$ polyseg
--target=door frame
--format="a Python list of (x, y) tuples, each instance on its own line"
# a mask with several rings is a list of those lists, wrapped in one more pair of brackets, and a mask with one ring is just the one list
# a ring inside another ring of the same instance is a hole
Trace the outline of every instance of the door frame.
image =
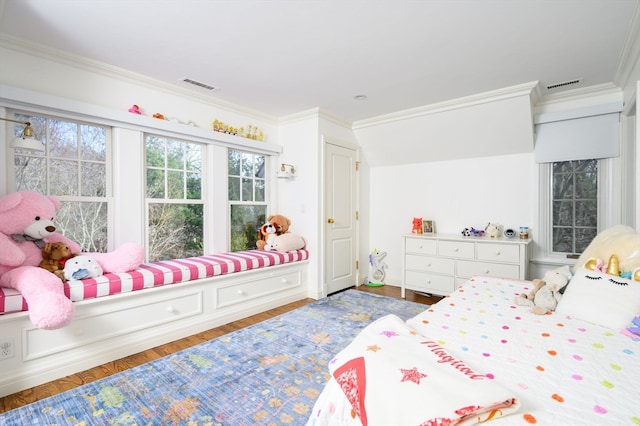
[[(321, 258), (321, 263), (319, 266), (319, 282), (321, 286), (321, 296), (326, 298), (328, 291), (325, 274), (325, 262), (329, 259), (326, 259), (325, 252), (327, 244), (326, 240), (327, 236), (325, 223), (327, 219), (325, 196), (326, 184), (327, 176), (325, 176), (326, 157), (326, 145), (330, 144), (353, 150), (355, 150), (356, 162), (360, 163), (360, 148), (357, 144), (322, 134), (320, 137), (321, 141), (320, 146), (320, 157), (319, 172), (320, 178), (319, 227), (320, 243), (318, 248)], [(355, 198), (354, 207), (356, 211), (360, 212), (360, 175), (358, 171), (355, 175), (355, 184), (354, 193)], [(360, 244), (360, 219), (355, 222), (355, 239), (354, 243), (355, 251), (355, 260), (359, 260)], [(363, 265), (359, 265), (359, 268), (355, 270), (356, 282), (356, 286), (360, 284), (360, 269)]]

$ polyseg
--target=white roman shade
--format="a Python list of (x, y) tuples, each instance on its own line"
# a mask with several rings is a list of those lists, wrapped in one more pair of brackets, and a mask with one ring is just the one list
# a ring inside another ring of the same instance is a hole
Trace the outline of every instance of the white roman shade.
[(616, 157), (620, 156), (620, 124), (619, 113), (622, 109), (622, 105), (609, 104), (600, 114), (578, 117), (539, 116), (536, 121), (535, 157), (536, 163), (543, 163), (563, 161), (591, 159), (598, 159)]

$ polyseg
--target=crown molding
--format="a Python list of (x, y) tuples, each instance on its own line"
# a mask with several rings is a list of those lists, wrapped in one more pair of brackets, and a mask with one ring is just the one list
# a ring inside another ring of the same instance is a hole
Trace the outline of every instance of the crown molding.
[(386, 124), (398, 121), (420, 117), (468, 107), (522, 96), (530, 96), (538, 84), (538, 81), (533, 81), (492, 91), (481, 93), (415, 108), (405, 110), (381, 116), (371, 118), (354, 122), (352, 128), (354, 130), (377, 125)]
[(247, 116), (274, 124), (278, 122), (277, 118), (249, 108), (227, 102), (174, 85), (98, 61), (78, 55), (47, 47), (18, 38), (13, 37), (0, 33), (0, 47), (6, 48), (21, 53), (37, 57), (84, 70), (149, 88), (155, 90), (178, 96), (238, 114)]
[(615, 84), (620, 87), (625, 87), (630, 77), (633, 70), (640, 59), (640, 2), (637, 2), (635, 6), (625, 44), (623, 48), (617, 69), (614, 78)]

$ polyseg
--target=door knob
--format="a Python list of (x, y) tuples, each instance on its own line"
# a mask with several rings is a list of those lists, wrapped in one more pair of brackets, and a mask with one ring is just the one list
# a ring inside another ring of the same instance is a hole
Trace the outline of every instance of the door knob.
[(328, 218), (327, 221), (329, 224), (333, 224), (335, 222), (333, 218)]

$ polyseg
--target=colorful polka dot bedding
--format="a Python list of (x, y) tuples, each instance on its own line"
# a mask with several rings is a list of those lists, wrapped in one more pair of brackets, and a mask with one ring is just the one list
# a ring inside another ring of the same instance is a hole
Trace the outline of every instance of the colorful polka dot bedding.
[[(396, 424), (408, 424), (402, 420), (420, 418), (419, 424), (432, 425), (474, 424), (490, 420), (494, 425), (640, 425), (640, 337), (594, 317), (585, 319), (557, 312), (541, 315), (532, 314), (529, 307), (515, 305), (514, 298), (531, 290), (532, 282), (488, 277), (474, 277), (462, 286), (458, 290), (404, 324), (423, 347), (410, 352), (425, 351), (437, 344), (438, 354), (442, 354), (490, 380), (514, 404), (507, 409), (485, 410), (481, 416), (472, 413), (482, 411), (483, 405), (501, 402), (486, 399), (486, 393), (479, 393), (474, 404), (462, 399), (470, 388), (453, 380), (439, 388), (453, 400), (459, 397), (461, 409), (450, 415), (435, 417), (431, 416), (436, 398), (430, 400), (418, 397), (412, 401), (410, 396), (396, 392), (386, 392), (384, 399), (373, 400), (380, 391), (366, 386), (375, 382), (374, 376), (381, 373), (366, 369), (371, 350), (364, 346), (358, 370), (366, 371), (366, 379), (346, 384), (332, 377), (319, 397), (308, 421), (309, 425), (344, 425), (379, 424), (373, 414), (391, 412)], [(429, 379), (440, 373), (410, 356), (398, 355), (392, 364), (402, 364), (397, 373), (398, 380), (388, 386), (402, 386), (419, 396), (418, 386), (429, 386)], [(402, 371), (414, 371), (420, 381), (403, 380)], [(352, 401), (361, 396), (360, 404), (352, 404), (345, 395), (350, 395)], [(379, 338), (379, 346), (391, 344)], [(365, 422), (361, 421), (362, 412), (367, 415)], [(627, 325), (633, 326), (634, 314)], [(370, 345), (380, 352), (385, 349)], [(640, 289), (640, 283), (630, 283)], [(393, 377), (394, 367), (388, 373)]]

